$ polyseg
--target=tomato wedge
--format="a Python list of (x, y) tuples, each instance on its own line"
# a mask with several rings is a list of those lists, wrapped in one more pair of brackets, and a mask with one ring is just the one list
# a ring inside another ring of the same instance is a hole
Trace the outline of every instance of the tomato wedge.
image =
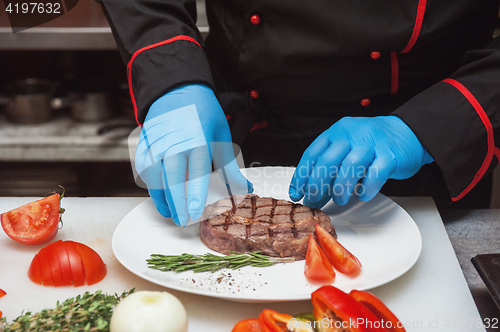
[(100, 281), (106, 276), (107, 272), (106, 266), (97, 252), (84, 244), (76, 242), (59, 240), (48, 245), (43, 248), (36, 254), (31, 263), (28, 272), (29, 278), (35, 283), (47, 286), (69, 286), (67, 285), (81, 286), (85, 284), (91, 285)]
[(262, 332), (262, 328), (260, 324), (259, 319), (252, 318), (250, 319), (245, 319), (236, 323), (236, 324), (231, 331), (232, 332)]
[(6, 295), (7, 294), (4, 290), (0, 289), (0, 298)]
[(357, 290), (353, 290), (348, 294), (352, 297), (357, 301), (369, 309), (382, 322), (384, 322), (385, 329), (389, 332), (405, 332), (406, 330), (401, 322), (380, 299), (370, 292)]
[(309, 239), (306, 257), (304, 272), (305, 275), (309, 280), (324, 283), (332, 283), (335, 278), (335, 272), (332, 267), (325, 254), (318, 245), (311, 233)]
[(361, 264), (357, 257), (355, 256), (346, 249), (330, 234), (323, 228), (319, 224), (315, 224), (315, 229), (319, 244), (328, 258), (329, 261), (334, 268), (340, 272), (344, 274), (353, 275), (358, 274), (361, 268)]
[(58, 231), (58, 226), (60, 218), (60, 205), (59, 194), (54, 194), (37, 201), (32, 202), (0, 215), (2, 227), (8, 236), (15, 241), (26, 244), (37, 245), (48, 243), (55, 237)]

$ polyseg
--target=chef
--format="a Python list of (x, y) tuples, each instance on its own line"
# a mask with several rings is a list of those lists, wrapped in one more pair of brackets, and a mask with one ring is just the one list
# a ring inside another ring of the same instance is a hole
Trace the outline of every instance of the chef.
[[(334, 0), (207, 0), (207, 16), (211, 31), (204, 42), (196, 26), (196, 4), (194, 0), (100, 0), (111, 26), (122, 57), (126, 63), (131, 97), (142, 132), (137, 149), (135, 164), (159, 212), (181, 225), (199, 217), (204, 207), (212, 158), (225, 179), (241, 190), (251, 186), (239, 172), (230, 142), (240, 145), (246, 166), (284, 165), (297, 167), (289, 188), (290, 199), (297, 201), (303, 198), (306, 205), (320, 207), (331, 199), (337, 204), (345, 204), (353, 193), (368, 201), (379, 191), (391, 195), (432, 195), (438, 201), (473, 207), (488, 207), (491, 189), (491, 172), (500, 159), (500, 39), (491, 39), (498, 17), (499, 0), (338, 1)], [(187, 193), (184, 183), (187, 173), (189, 178)]]

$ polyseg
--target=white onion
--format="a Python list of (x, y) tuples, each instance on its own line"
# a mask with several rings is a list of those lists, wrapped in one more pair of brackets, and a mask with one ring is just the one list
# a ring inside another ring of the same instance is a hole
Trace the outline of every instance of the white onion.
[(113, 311), (110, 324), (110, 332), (187, 332), (188, 321), (187, 320), (187, 314), (183, 305), (176, 297), (169, 293), (156, 291), (136, 291), (119, 302), (119, 303)]

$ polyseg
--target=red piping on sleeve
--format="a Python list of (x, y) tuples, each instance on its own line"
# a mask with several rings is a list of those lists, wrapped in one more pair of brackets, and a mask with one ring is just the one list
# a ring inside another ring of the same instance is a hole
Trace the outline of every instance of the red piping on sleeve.
[(156, 47), (171, 43), (177, 41), (189, 41), (194, 43), (201, 48), (201, 45), (194, 38), (184, 35), (180, 35), (154, 44), (152, 44), (144, 47), (136, 51), (132, 56), (127, 65), (127, 71), (129, 90), (130, 95), (134, 110), (136, 121), (140, 127), (142, 126), (138, 120), (137, 106), (132, 86), (132, 66), (133, 62), (138, 55), (142, 52)]
[(496, 147), (494, 149), (494, 154), (496, 157), (499, 163), (500, 163), (500, 149)]
[(413, 31), (412, 35), (408, 43), (401, 53), (405, 53), (409, 52), (416, 42), (419, 36), (421, 29), (424, 17), (426, 6), (426, 4), (427, 0), (419, 0), (419, 3), (417, 9), (417, 13)]
[(485, 111), (477, 100), (467, 88), (457, 81), (449, 78), (442, 81), (450, 84), (459, 90), (472, 105), (479, 116), (486, 129), (487, 135), (487, 154), (480, 168), (475, 175), (471, 183), (456, 197), (451, 197), (452, 201), (458, 201), (468, 193), (480, 180), (483, 177), (492, 161), (493, 156), (500, 157), (500, 150), (495, 147), (493, 127)]
[(392, 52), (390, 53), (391, 63), (391, 94), (396, 94), (398, 93), (399, 85), (399, 69), (398, 56), (396, 52)]

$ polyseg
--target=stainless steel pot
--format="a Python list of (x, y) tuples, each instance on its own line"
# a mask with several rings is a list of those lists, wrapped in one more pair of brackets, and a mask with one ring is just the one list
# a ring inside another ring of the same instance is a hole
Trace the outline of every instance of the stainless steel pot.
[(116, 115), (116, 109), (111, 94), (107, 92), (71, 92), (65, 97), (53, 98), (50, 103), (51, 108), (55, 109), (70, 108), (71, 116), (79, 121), (92, 122), (104, 120), (108, 119)]
[(5, 111), (9, 120), (13, 122), (26, 124), (46, 122), (54, 117), (54, 111), (50, 106), (50, 102), (57, 87), (57, 84), (49, 80), (34, 78), (29, 78), (9, 83), (6, 88), (7, 94), (8, 95), (0, 98), (0, 103), (6, 105)]

